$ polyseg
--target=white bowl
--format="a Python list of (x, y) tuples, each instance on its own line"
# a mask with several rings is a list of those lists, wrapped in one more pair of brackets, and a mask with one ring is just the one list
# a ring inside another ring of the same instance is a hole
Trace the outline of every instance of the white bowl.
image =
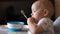
[(13, 22), (7, 22), (7, 27), (10, 28), (23, 28), (24, 24), (24, 22), (15, 22), (11, 21)]
[(8, 24), (7, 27), (10, 28), (23, 28), (24, 25), (18, 24)]

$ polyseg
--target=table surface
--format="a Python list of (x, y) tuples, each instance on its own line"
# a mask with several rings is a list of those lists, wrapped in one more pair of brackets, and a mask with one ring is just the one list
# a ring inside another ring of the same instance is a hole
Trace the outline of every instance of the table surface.
[[(0, 25), (0, 34), (8, 34), (9, 33), (8, 30), (7, 26), (5, 25)], [(23, 32), (19, 32), (18, 34), (27, 34), (27, 31), (21, 31)], [(25, 30), (27, 30), (26, 28)]]
[[(0, 34), (9, 34), (8, 30), (7, 25), (0, 25)], [(27, 33), (28, 29), (28, 26), (26, 25), (25, 24), (23, 30), (27, 30), (27, 31), (23, 31), (18, 33), (19, 34), (28, 34), (28, 31)], [(55, 32), (55, 34), (60, 34), (60, 32)]]

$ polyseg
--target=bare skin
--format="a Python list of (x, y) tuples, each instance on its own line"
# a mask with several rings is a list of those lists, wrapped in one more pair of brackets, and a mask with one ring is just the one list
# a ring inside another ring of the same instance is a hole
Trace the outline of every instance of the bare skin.
[[(41, 3), (46, 2), (44, 1), (35, 1), (37, 2), (33, 3), (31, 9), (32, 7), (32, 13), (31, 17), (27, 19), (27, 23), (29, 27), (29, 31), (30, 30), (32, 34), (40, 34), (45, 31), (44, 30), (41, 26), (39, 26), (37, 25), (38, 21), (42, 18), (46, 17), (47, 18), (51, 18), (51, 16), (53, 12), (50, 11), (54, 11), (52, 9), (54, 8), (49, 9), (42, 5), (45, 5)], [(53, 7), (51, 3), (50, 2), (50, 6), (48, 6), (46, 3), (46, 7), (47, 6), (50, 7), (48, 8)], [(48, 2), (47, 1), (47, 3), (48, 3)]]

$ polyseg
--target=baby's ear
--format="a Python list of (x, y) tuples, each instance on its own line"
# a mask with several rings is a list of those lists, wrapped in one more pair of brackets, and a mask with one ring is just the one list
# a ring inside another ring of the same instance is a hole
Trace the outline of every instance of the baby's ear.
[(48, 16), (49, 11), (46, 9), (44, 9), (44, 16)]

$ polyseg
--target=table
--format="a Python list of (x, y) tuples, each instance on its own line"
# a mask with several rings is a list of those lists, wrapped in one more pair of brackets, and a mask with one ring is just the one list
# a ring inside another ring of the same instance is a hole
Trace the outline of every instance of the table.
[[(8, 34), (8, 29), (6, 25), (0, 25), (0, 34)], [(27, 31), (23, 31), (18, 34), (27, 34)], [(26, 28), (25, 30), (27, 30)], [(24, 27), (25, 29), (25, 26)]]

